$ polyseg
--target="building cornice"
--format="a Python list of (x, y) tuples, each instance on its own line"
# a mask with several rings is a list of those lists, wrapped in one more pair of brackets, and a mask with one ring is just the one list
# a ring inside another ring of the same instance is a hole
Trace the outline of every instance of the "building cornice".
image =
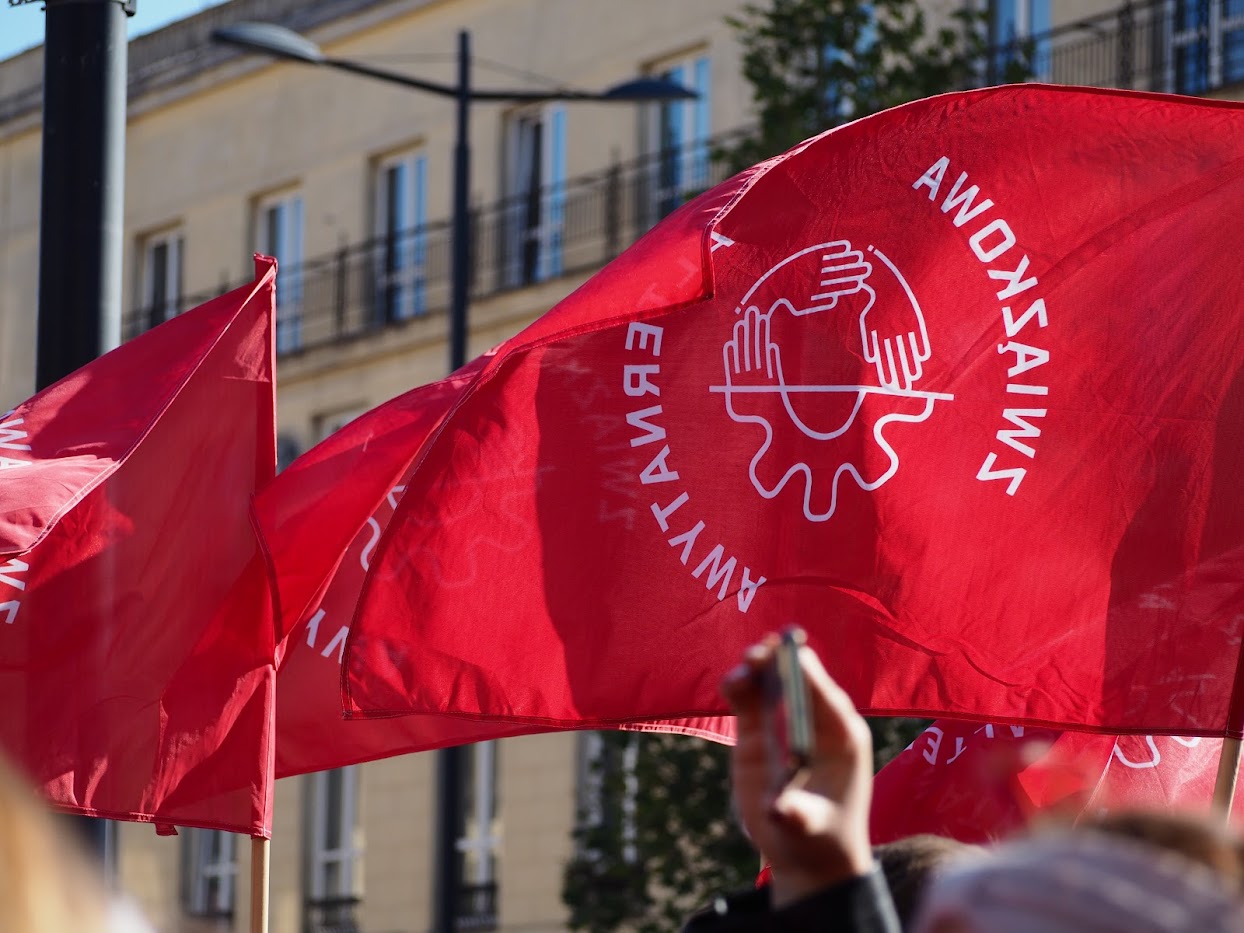
[[(210, 40), (215, 28), (244, 21), (274, 22), (328, 44), (442, 0), (231, 0), (131, 40), (128, 49), (128, 113), (130, 119), (221, 82), (244, 76), (271, 64), (270, 60)], [(0, 62), (0, 87), (7, 90), (0, 98), (0, 139), (37, 129), (41, 122), (43, 49), (42, 45)]]

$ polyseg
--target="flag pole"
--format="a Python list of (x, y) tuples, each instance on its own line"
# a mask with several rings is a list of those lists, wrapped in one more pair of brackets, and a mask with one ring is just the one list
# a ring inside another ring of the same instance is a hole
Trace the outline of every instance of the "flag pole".
[(1214, 810), (1222, 815), (1224, 821), (1229, 821), (1239, 773), (1241, 754), (1241, 739), (1227, 737), (1223, 742), (1213, 796)]
[(269, 925), (269, 892), (270, 840), (253, 836), (251, 853), (250, 924), (250, 933), (268, 933)]
[(1242, 738), (1244, 734), (1244, 651), (1237, 659), (1233, 687), (1227, 711), (1225, 732), (1213, 794), (1213, 810), (1222, 817), (1224, 823), (1230, 823), (1240, 766)]

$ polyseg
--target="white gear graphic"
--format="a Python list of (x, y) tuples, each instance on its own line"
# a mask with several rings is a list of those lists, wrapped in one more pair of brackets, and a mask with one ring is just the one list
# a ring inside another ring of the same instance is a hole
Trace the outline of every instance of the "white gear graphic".
[[(826, 522), (836, 511), (840, 479), (848, 475), (864, 491), (876, 490), (896, 473), (900, 459), (885, 435), (886, 427), (895, 422), (921, 423), (931, 415), (937, 400), (951, 400), (953, 395), (919, 391), (915, 386), (932, 354), (923, 313), (909, 285), (888, 257), (872, 245), (867, 248), (893, 278), (908, 307), (901, 315), (907, 329), (886, 328), (886, 317), (877, 306), (877, 292), (870, 282), (875, 266), (847, 240), (835, 240), (803, 249), (774, 266), (752, 285), (735, 311), (739, 316), (730, 339), (723, 346), (724, 385), (710, 387), (710, 391), (724, 394), (727, 413), (734, 422), (762, 425), (766, 437), (749, 464), (749, 476), (754, 487), (763, 498), (774, 499), (791, 480), (803, 476), (803, 514), (810, 522)], [(834, 468), (827, 506), (815, 504), (813, 468), (804, 460), (790, 464), (777, 481), (763, 482), (756, 469), (772, 449), (776, 430), (769, 417), (746, 410), (745, 398), (757, 394), (778, 395), (791, 426), (813, 442), (830, 442), (851, 430), (868, 396), (923, 400), (922, 412), (892, 412), (875, 420), (870, 433), (887, 466), (873, 471), (847, 459)], [(831, 313), (857, 313), (861, 357), (875, 368), (876, 384), (788, 384), (783, 368), (781, 347), (771, 333), (774, 314), (788, 314), (796, 319)], [(751, 301), (764, 284), (784, 272), (818, 283), (811, 294), (797, 304), (786, 297), (777, 297), (764, 312)], [(855, 395), (850, 411), (841, 424), (816, 428), (806, 415), (815, 398), (826, 394)], [(839, 303), (847, 296), (857, 296), (850, 311)]]

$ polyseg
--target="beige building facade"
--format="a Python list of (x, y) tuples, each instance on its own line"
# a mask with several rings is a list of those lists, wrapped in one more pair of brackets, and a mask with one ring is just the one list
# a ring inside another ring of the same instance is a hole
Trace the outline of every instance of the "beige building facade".
[[(750, 89), (741, 75), (739, 46), (725, 18), (743, 7), (743, 0), (235, 0), (131, 42), (125, 226), (125, 337), (248, 278), (256, 249), (279, 257), (278, 365), (280, 454), (286, 462), (364, 410), (446, 373), (453, 102), (326, 69), (277, 62), (211, 43), (213, 28), (247, 20), (283, 23), (333, 54), (451, 85), (458, 30), (472, 33), (477, 87), (535, 90), (564, 87), (599, 90), (642, 75), (667, 76), (701, 93), (698, 100), (664, 104), (478, 103), (472, 109), (471, 356), (506, 339), (566, 295), (685, 196), (720, 179), (710, 155), (715, 141), (750, 124)], [(272, 851), (272, 929), (278, 933), (423, 931), (431, 926), (436, 793), (434, 755), (415, 755), (278, 782)], [(563, 930), (560, 884), (592, 749), (591, 737), (552, 735), (505, 740), (472, 749), (460, 844), (466, 875), (462, 929)], [(994, 41), (1030, 38), (1039, 77), (1054, 81), (1238, 96), (1244, 73), (1244, 6), (1232, 0), (1125, 4), (1098, 0), (996, 0), (991, 5)], [(0, 62), (0, 407), (33, 394), (38, 252), (41, 49)], [(147, 825), (119, 827), (119, 878), (160, 930), (245, 930), (248, 916), (249, 842), (224, 834), (194, 831), (159, 839)], [(942, 14), (956, 5), (948, 0), (929, 7)]]

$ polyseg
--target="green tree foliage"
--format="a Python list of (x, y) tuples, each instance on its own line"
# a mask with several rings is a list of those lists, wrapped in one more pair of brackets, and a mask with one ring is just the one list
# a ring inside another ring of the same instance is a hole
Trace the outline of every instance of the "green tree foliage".
[[(759, 870), (758, 856), (734, 820), (730, 800), (728, 748), (689, 737), (653, 734), (601, 733), (602, 753), (593, 767), (594, 800), (581, 815), (574, 837), (576, 850), (563, 875), (563, 900), (571, 910), (570, 928), (599, 933), (625, 929), (648, 933), (678, 929), (687, 916), (723, 892), (748, 888)], [(880, 769), (924, 728), (926, 721), (907, 719), (873, 719), (875, 766)]]
[(648, 933), (678, 929), (685, 917), (720, 892), (749, 885), (758, 871), (757, 857), (732, 817), (729, 793), (729, 748), (682, 736), (654, 734), (601, 733), (602, 753), (595, 764), (596, 800), (582, 814), (575, 836), (576, 852), (564, 874), (563, 898), (571, 911), (571, 928), (599, 933), (626, 928)]
[[(948, 15), (934, 28), (918, 0), (772, 0), (767, 4), (748, 4), (740, 15), (726, 19), (736, 31), (743, 50), (743, 73), (753, 88), (758, 124), (755, 134), (722, 153), (734, 168), (745, 167), (782, 151), (829, 128), (902, 103), (979, 84), (986, 70), (985, 30), (982, 15), (964, 7)], [(1012, 58), (1001, 78), (1021, 81), (1028, 69)]]

